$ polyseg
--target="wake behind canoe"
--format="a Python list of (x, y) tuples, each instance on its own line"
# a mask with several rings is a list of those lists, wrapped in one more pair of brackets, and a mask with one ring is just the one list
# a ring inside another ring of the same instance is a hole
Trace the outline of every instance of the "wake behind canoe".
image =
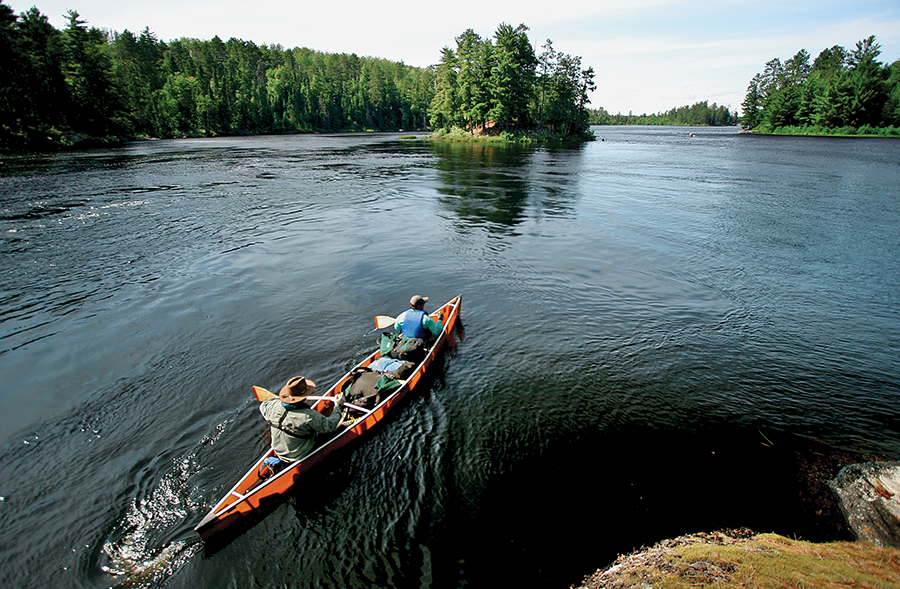
[[(227, 530), (233, 530), (256, 522), (286, 498), (303, 475), (325, 460), (328, 456), (367, 434), (410, 394), (419, 391), (417, 387), (441, 350), (448, 345), (456, 345), (452, 334), (458, 325), (461, 302), (461, 294), (430, 314), (434, 318), (443, 317), (441, 333), (434, 339), (424, 356), (396, 389), (371, 408), (351, 406), (348, 415), (351, 419), (345, 420), (335, 433), (329, 435), (306, 456), (300, 460), (290, 463), (274, 475), (265, 466), (266, 460), (275, 456), (270, 447), (210, 511), (194, 529), (206, 543)], [(323, 399), (334, 396), (345, 389), (359, 372), (364, 371), (381, 356), (380, 350), (375, 350), (338, 380), (313, 404), (313, 408), (327, 415), (335, 405)]]

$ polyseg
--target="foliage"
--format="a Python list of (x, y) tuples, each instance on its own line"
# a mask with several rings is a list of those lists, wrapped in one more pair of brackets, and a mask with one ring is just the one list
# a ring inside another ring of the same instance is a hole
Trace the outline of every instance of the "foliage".
[(855, 49), (849, 51), (838, 45), (822, 51), (810, 65), (810, 55), (803, 48), (784, 64), (777, 57), (766, 63), (763, 72), (756, 75), (751, 81), (743, 104), (742, 126), (759, 132), (803, 134), (855, 134), (894, 135), (891, 131), (883, 131), (900, 125), (900, 59), (889, 66), (876, 61), (881, 52), (874, 35), (857, 43)]
[(539, 57), (528, 39), (526, 25), (500, 24), (493, 39), (483, 39), (470, 29), (458, 37), (456, 49), (444, 48), (440, 65), (422, 69), (378, 58), (323, 53), (304, 48), (285, 49), (279, 45), (263, 46), (233, 38), (224, 42), (217, 37), (207, 41), (185, 38), (163, 43), (147, 27), (140, 33), (100, 31), (71, 10), (65, 30), (56, 30), (36, 7), (18, 16), (0, 2), (0, 49), (5, 57), (0, 64), (0, 149), (43, 149), (90, 140), (110, 141), (138, 136), (151, 137), (205, 136), (359, 130), (424, 129), (430, 124), (448, 134), (455, 126), (470, 135), (475, 131), (517, 141), (548, 137), (581, 137), (588, 129), (587, 93), (595, 88), (592, 68), (582, 69), (580, 58), (557, 52), (548, 39)]
[(87, 28), (76, 12), (68, 12), (68, 26), (62, 31), (57, 31), (35, 7), (17, 17), (8, 6), (0, 4), (0, 47), (4, 56), (0, 74), (0, 146), (24, 147), (33, 141), (29, 138), (36, 135), (46, 142), (49, 136), (61, 137), (60, 129), (70, 129), (70, 138), (60, 140), (69, 141), (81, 134), (104, 137), (119, 132), (117, 88), (112, 81), (112, 64), (107, 53), (103, 50), (104, 36), (99, 30)]
[(581, 69), (581, 59), (555, 51), (549, 39), (543, 47), (544, 52), (538, 57), (527, 36), (528, 27), (523, 24), (515, 27), (502, 22), (497, 29), (493, 39), (481, 37), (470, 28), (456, 38), (456, 48), (444, 47), (434, 75), (435, 92), (430, 111), (430, 120), (439, 138), (462, 134), (499, 136), (511, 140), (521, 140), (542, 133), (554, 136), (581, 136), (588, 129), (587, 93), (595, 89), (593, 68)]
[(625, 115), (620, 114), (612, 115), (603, 108), (590, 110), (590, 124), (599, 125), (664, 125), (687, 126), (729, 126), (736, 125), (738, 120), (736, 112), (732, 112), (725, 106), (710, 105), (705, 101), (688, 106), (677, 107), (665, 112), (654, 114), (633, 115), (632, 113)]
[(326, 54), (303, 48), (285, 49), (280, 46), (260, 46), (234, 38), (224, 42), (215, 36), (212, 40), (180, 39), (164, 44), (147, 28), (141, 34), (105, 32), (92, 28), (75, 12), (70, 12), (67, 28), (57, 31), (35, 7), (17, 17), (7, 5), (0, 4), (0, 103), (0, 147), (7, 149), (49, 148), (48, 137), (55, 143), (69, 143), (87, 135), (94, 138), (144, 136), (160, 137), (309, 132), (314, 131), (420, 129), (427, 127), (427, 109), (434, 95), (434, 71), (376, 58), (344, 54)]

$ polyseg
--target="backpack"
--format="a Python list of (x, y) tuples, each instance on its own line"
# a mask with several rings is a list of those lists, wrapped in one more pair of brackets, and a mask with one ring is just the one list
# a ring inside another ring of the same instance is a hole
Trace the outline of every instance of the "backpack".
[(409, 338), (398, 333), (394, 332), (383, 332), (379, 343), (381, 355), (412, 362), (417, 364), (423, 360), (427, 351), (424, 339), (418, 338)]
[(369, 364), (368, 368), (373, 371), (378, 372), (395, 380), (404, 380), (411, 374), (415, 367), (415, 363), (393, 358), (389, 356), (381, 356)]
[(348, 402), (365, 409), (372, 409), (391, 394), (395, 390), (401, 386), (401, 382), (364, 368), (357, 370), (341, 388)]

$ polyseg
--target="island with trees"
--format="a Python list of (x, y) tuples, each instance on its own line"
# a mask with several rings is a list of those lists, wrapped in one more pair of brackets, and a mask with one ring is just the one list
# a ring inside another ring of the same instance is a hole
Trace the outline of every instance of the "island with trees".
[(741, 123), (744, 128), (759, 133), (823, 135), (869, 135), (900, 136), (900, 59), (889, 65), (876, 61), (882, 50), (873, 35), (858, 42), (852, 51), (837, 45), (823, 51), (811, 63), (809, 54), (804, 48), (784, 63), (777, 57), (766, 63), (763, 71), (752, 78), (742, 105)]
[(440, 63), (435, 68), (435, 93), (429, 115), (436, 137), (490, 136), (507, 140), (524, 141), (570, 138), (592, 139), (589, 129), (588, 92), (595, 90), (593, 68), (581, 69), (581, 58), (557, 51), (549, 38), (538, 56), (527, 35), (528, 27), (523, 24), (513, 27), (506, 23), (500, 23), (493, 38), (482, 38), (470, 28), (455, 38), (457, 48), (443, 47)]

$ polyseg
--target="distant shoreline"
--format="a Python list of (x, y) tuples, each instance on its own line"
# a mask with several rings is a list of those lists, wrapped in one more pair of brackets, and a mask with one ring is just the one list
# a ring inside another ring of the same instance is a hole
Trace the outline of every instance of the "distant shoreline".
[(761, 129), (753, 129), (741, 130), (742, 133), (765, 136), (823, 137), (846, 138), (871, 138), (894, 139), (900, 138), (900, 128), (894, 127), (878, 128), (867, 131), (859, 132), (863, 129), (845, 128), (828, 129), (816, 128), (781, 127), (775, 130)]

